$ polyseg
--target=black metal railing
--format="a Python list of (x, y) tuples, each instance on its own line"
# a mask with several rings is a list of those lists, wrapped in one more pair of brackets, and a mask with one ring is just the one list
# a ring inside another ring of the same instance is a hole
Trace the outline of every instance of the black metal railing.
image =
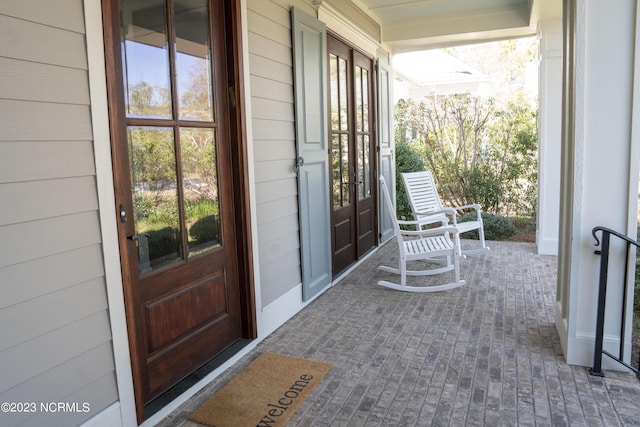
[[(602, 369), (602, 356), (605, 355), (609, 357), (640, 375), (640, 365), (636, 368), (623, 361), (625, 329), (626, 322), (628, 294), (628, 282), (630, 255), (631, 246), (640, 247), (640, 242), (630, 238), (609, 228), (598, 226), (591, 231), (596, 241), (595, 247), (601, 245), (601, 249), (594, 252), (601, 256), (599, 279), (599, 286), (597, 310), (597, 316), (594, 357), (593, 367), (589, 370), (591, 375), (598, 376), (604, 376)], [(626, 242), (626, 247), (624, 277), (622, 284), (623, 292), (623, 298), (621, 308), (621, 319), (620, 342), (618, 355), (616, 356), (603, 349), (605, 311), (609, 257), (610, 239), (612, 234)], [(602, 231), (602, 243), (595, 233)]]

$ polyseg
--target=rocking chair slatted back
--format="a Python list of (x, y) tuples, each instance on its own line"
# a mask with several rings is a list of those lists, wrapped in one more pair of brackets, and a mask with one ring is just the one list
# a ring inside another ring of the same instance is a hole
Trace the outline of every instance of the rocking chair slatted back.
[[(440, 199), (432, 175), (428, 170), (423, 172), (409, 173), (403, 173), (402, 175), (409, 202), (414, 215), (414, 219), (419, 220), (427, 224), (436, 222), (440, 222), (444, 225), (449, 222), (442, 210), (444, 209)], [(419, 218), (414, 214), (421, 213)], [(434, 215), (426, 215), (424, 214), (434, 213)]]

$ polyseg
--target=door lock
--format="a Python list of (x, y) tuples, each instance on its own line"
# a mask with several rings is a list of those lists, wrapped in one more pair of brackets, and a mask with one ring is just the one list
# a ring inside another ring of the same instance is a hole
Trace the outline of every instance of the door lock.
[(296, 159), (292, 169), (294, 173), (297, 173), (304, 164), (304, 160), (301, 156)]
[(127, 216), (126, 209), (124, 205), (125, 204), (120, 204), (119, 209), (119, 215), (121, 223), (125, 223), (127, 220)]

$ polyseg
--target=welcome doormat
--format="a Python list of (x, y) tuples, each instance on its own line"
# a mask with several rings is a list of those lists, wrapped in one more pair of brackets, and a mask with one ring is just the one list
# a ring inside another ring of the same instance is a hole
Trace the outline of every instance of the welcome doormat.
[(214, 427), (234, 427), (285, 426), (287, 422), (333, 365), (327, 363), (267, 352), (260, 355), (188, 418), (192, 421)]

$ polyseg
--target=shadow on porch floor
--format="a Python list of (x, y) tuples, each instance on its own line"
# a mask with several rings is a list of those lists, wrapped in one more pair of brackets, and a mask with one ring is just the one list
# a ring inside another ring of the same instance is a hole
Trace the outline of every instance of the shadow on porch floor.
[[(164, 420), (160, 426), (198, 426), (185, 418), (261, 352), (270, 351), (330, 362), (333, 368), (290, 421), (289, 426), (459, 426), (506, 425), (529, 426), (608, 426), (613, 425), (640, 426), (640, 382), (631, 374), (608, 371), (605, 378), (590, 377), (585, 367), (569, 366), (564, 362), (554, 321), (557, 257), (536, 255), (534, 243), (492, 242), (488, 253), (470, 256), (461, 262), (461, 274), (467, 281), (467, 286), (440, 293), (414, 294), (398, 292), (374, 285), (382, 277), (394, 277), (376, 269), (377, 265), (398, 257), (395, 242), (387, 243), (356, 269), (263, 341), (239, 362)], [(419, 278), (430, 282), (435, 278)]]

